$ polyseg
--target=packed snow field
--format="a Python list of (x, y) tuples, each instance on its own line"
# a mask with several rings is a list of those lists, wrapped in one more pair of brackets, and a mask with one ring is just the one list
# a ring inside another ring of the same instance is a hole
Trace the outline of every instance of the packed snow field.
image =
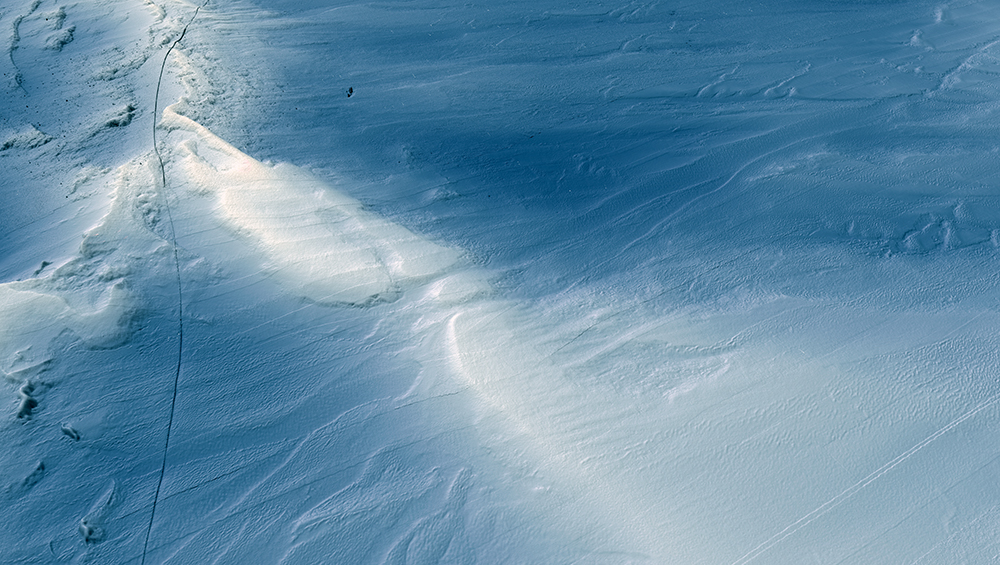
[(275, 1), (11, 0), (0, 7), (0, 192), (0, 444), (0, 563), (661, 563), (678, 564), (995, 563), (1000, 555), (1000, 368), (1000, 166), (1000, 8), (988, 1), (515, 1), (488, 3)]

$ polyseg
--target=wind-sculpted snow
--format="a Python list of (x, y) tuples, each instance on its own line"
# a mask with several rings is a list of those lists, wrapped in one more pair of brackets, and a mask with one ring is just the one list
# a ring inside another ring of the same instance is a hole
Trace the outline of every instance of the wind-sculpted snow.
[(1000, 217), (995, 158), (999, 14), (989, 2), (678, 2), (453, 4), (428, 1), (372, 4), (215, 0), (201, 8), (186, 2), (67, 3), (25, 0), (0, 7), (4, 99), (0, 98), (0, 383), (0, 504), (9, 520), (0, 534), (0, 562), (149, 563), (992, 563), (1000, 517), (997, 378)]
[[(8, 378), (25, 366), (36, 367), (50, 360), (45, 354), (46, 345), (68, 329), (92, 346), (99, 346), (120, 342), (124, 331), (122, 325), (126, 320), (127, 304), (122, 287), (111, 287), (108, 293), (107, 304), (99, 305), (92, 311), (74, 309), (58, 294), (29, 290), (30, 286), (9, 283), (0, 287), (0, 311), (7, 322), (0, 337)], [(33, 349), (41, 349), (37, 353)]]
[(168, 107), (164, 112), (164, 126), (184, 129), (196, 135), (195, 139), (183, 144), (182, 184), (197, 192), (217, 192), (221, 215), (236, 232), (248, 237), (261, 247), (276, 277), (305, 297), (322, 304), (362, 304), (376, 300), (393, 300), (405, 286), (441, 274), (458, 260), (458, 252), (431, 243), (400, 226), (387, 221), (363, 209), (360, 202), (341, 193), (290, 165), (267, 166), (242, 153), (195, 122)]
[(42, 372), (56, 359), (50, 348), (56, 340), (64, 338), (81, 340), (84, 345), (95, 348), (114, 348), (127, 340), (137, 308), (133, 291), (129, 290), (133, 275), (146, 269), (162, 266), (167, 245), (153, 230), (160, 218), (156, 198), (156, 189), (150, 169), (137, 161), (149, 162), (145, 155), (123, 166), (119, 170), (110, 208), (101, 222), (84, 235), (77, 255), (58, 265), (43, 262), (33, 278), (0, 284), (0, 315), (5, 321), (0, 331), (0, 357), (4, 373), (8, 379), (26, 382)]

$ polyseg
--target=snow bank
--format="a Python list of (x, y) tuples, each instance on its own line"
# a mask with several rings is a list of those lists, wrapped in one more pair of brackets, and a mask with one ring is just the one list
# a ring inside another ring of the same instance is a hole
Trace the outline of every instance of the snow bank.
[(66, 331), (70, 331), (92, 347), (107, 347), (121, 343), (128, 312), (131, 306), (126, 292), (121, 285), (111, 285), (103, 304), (92, 310), (84, 310), (71, 307), (65, 299), (57, 294), (16, 288), (30, 285), (14, 283), (0, 284), (0, 317), (6, 321), (0, 329), (0, 357), (3, 361), (3, 369), (8, 376), (27, 367), (35, 367), (51, 359), (44, 347)]
[(20, 131), (9, 134), (0, 146), (0, 151), (15, 148), (32, 149), (43, 145), (53, 140), (52, 136), (43, 133), (34, 126), (30, 124)]
[(119, 345), (127, 340), (131, 323), (139, 308), (133, 288), (146, 286), (141, 282), (150, 268), (155, 272), (169, 266), (171, 244), (156, 232), (164, 228), (163, 201), (152, 170), (150, 155), (141, 155), (118, 169), (108, 213), (83, 237), (78, 254), (47, 270), (48, 263), (43, 264), (36, 278), (0, 284), (0, 317), (6, 321), (0, 330), (0, 368), (8, 373), (53, 360), (54, 354), (48, 351), (48, 345), (68, 331), (89, 347), (107, 348)]
[(164, 110), (164, 126), (184, 130), (195, 136), (181, 145), (183, 184), (195, 192), (209, 192), (217, 195), (221, 217), (235, 231), (258, 245), (267, 259), (267, 269), (294, 292), (320, 304), (364, 304), (380, 300), (393, 300), (407, 286), (442, 274), (459, 260), (460, 252), (433, 243), (396, 224), (387, 221), (365, 210), (361, 202), (338, 191), (300, 169), (289, 164), (267, 165), (247, 156), (192, 120), (177, 113), (173, 105)]

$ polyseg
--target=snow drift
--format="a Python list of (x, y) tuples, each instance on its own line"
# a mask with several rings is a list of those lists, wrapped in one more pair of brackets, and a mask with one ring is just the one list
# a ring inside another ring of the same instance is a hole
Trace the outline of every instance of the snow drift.
[(989, 563), (996, 551), (998, 432), (996, 261), (1000, 227), (996, 187), (997, 11), (986, 2), (774, 3), (766, 7), (724, 0), (687, 5), (511, 2), (492, 5), (249, 2), (62, 2), (38, 0), (0, 8), (5, 95), (0, 104), (0, 363), (8, 409), (0, 424), (0, 502), (11, 519), (0, 537), (0, 562), (531, 563)]

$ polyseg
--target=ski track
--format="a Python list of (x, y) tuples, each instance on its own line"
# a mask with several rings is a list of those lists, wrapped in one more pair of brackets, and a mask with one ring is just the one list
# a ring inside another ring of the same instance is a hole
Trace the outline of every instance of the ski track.
[(995, 404), (1000, 398), (1000, 393), (972, 409), (933, 433), (906, 451), (902, 453), (856, 483), (794, 522), (733, 563), (733, 565), (740, 565), (754, 561), (770, 549), (835, 508), (872, 483), (876, 481), (931, 443), (935, 441), (940, 437), (987, 408)]

